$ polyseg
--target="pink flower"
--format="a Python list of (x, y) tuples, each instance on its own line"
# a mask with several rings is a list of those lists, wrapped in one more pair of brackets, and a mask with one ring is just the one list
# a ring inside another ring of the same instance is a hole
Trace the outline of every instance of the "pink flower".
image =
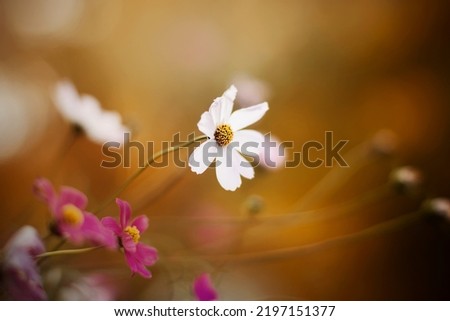
[(4, 260), (1, 265), (0, 274), (8, 297), (15, 300), (47, 300), (47, 295), (43, 289), (42, 280), (34, 258), (45, 251), (44, 245), (38, 235), (37, 231), (31, 226), (24, 226), (15, 233), (4, 247)]
[(94, 215), (86, 211), (87, 201), (86, 195), (79, 191), (73, 188), (65, 186), (61, 187), (59, 196), (55, 191), (51, 183), (47, 179), (41, 178), (36, 180), (34, 187), (35, 193), (39, 198), (47, 204), (53, 217), (54, 221), (52, 227), (53, 232), (66, 238), (70, 241), (76, 244), (80, 244), (84, 241), (89, 241), (100, 246), (105, 246), (109, 248), (116, 248), (117, 244), (116, 239), (112, 233), (102, 225), (99, 219)]
[(141, 215), (131, 220), (131, 208), (128, 202), (122, 200), (117, 198), (115, 203), (119, 206), (120, 212), (120, 219), (118, 220), (111, 217), (106, 217), (101, 220), (104, 226), (112, 231), (119, 239), (119, 244), (123, 247), (126, 261), (133, 273), (137, 273), (146, 278), (151, 278), (151, 272), (146, 267), (154, 264), (158, 258), (158, 254), (156, 249), (150, 246), (140, 243), (139, 240), (141, 235), (148, 227), (148, 219), (145, 215)]
[(210, 301), (217, 300), (218, 296), (217, 292), (214, 287), (211, 281), (209, 274), (205, 273), (204, 273), (195, 279), (193, 286), (193, 290), (195, 295), (198, 300), (203, 301)]

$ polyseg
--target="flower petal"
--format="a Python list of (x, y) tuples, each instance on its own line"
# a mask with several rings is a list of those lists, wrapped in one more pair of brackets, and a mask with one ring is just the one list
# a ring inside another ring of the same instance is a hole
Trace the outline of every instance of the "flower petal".
[(117, 221), (117, 220), (112, 217), (105, 217), (101, 219), (101, 223), (102, 223), (104, 227), (110, 230), (115, 234), (118, 236), (121, 234), (122, 230)]
[(121, 238), (122, 244), (122, 245), (127, 253), (128, 252), (135, 253), (136, 251), (136, 244), (131, 236), (125, 233), (123, 233)]
[(137, 245), (136, 252), (137, 256), (142, 263), (147, 266), (150, 266), (154, 264), (158, 259), (158, 251), (153, 247), (146, 245), (147, 244), (138, 243)]
[(220, 124), (227, 123), (231, 115), (233, 107), (233, 103), (237, 94), (237, 90), (235, 86), (231, 85), (224, 93), (221, 97), (216, 98), (209, 108), (210, 113), (216, 126)]
[(238, 151), (234, 149), (233, 152), (233, 161), (236, 167), (237, 165), (238, 167), (239, 174), (248, 179), (253, 179), (255, 174), (254, 169), (250, 162), (241, 155)]
[(192, 171), (198, 174), (202, 174), (212, 163), (216, 157), (218, 153), (217, 143), (211, 139), (204, 142), (193, 151), (189, 158), (189, 165)]
[(84, 220), (83, 224), (80, 228), (81, 232), (84, 234), (84, 238), (98, 245), (103, 246), (110, 248), (116, 248), (118, 244), (117, 243), (117, 239), (111, 230), (106, 228), (100, 221), (96, 216), (91, 213), (86, 212), (84, 215)]
[(204, 112), (201, 116), (200, 120), (197, 124), (199, 130), (210, 138), (212, 138), (216, 129), (216, 125), (210, 112)]
[(256, 122), (262, 118), (268, 109), (268, 104), (265, 102), (260, 104), (253, 106), (237, 110), (231, 115), (229, 119), (229, 123), (232, 128), (235, 132), (252, 124)]
[(151, 276), (151, 272), (145, 268), (145, 267), (142, 262), (139, 261), (134, 254), (134, 253), (125, 252), (125, 257), (126, 261), (130, 268), (130, 269), (133, 273), (137, 273), (141, 275), (142, 277), (146, 278), (150, 278)]
[(241, 185), (241, 180), (239, 170), (239, 163), (236, 164), (233, 155), (233, 149), (229, 148), (223, 148), (224, 156), (216, 158), (216, 176), (220, 184), (225, 190), (234, 191)]
[(77, 207), (82, 210), (86, 208), (88, 201), (87, 196), (83, 193), (80, 191), (76, 189), (71, 187), (70, 187), (65, 186), (61, 187), (59, 198), (58, 205), (61, 206), (68, 204), (71, 204)]
[(203, 301), (209, 301), (216, 300), (218, 296), (216, 291), (213, 286), (211, 281), (209, 275), (205, 273), (204, 273), (195, 279), (193, 286), (193, 289), (194, 293), (198, 300)]
[(264, 135), (256, 130), (240, 130), (234, 133), (233, 142), (237, 142), (239, 151), (244, 154), (250, 156), (257, 157), (260, 153), (261, 148), (264, 141)]
[(43, 201), (48, 204), (50, 204), (55, 201), (56, 195), (54, 189), (50, 181), (44, 178), (39, 178), (35, 180), (33, 187), (33, 191), (35, 195)]
[(135, 219), (134, 218), (130, 224), (130, 226), (134, 226), (138, 229), (140, 233), (143, 233), (148, 227), (148, 217), (145, 215), (139, 215), (141, 216), (137, 216)]
[(116, 203), (119, 207), (120, 211), (120, 224), (122, 229), (129, 225), (128, 224), (128, 223), (131, 217), (131, 207), (129, 203), (125, 201), (118, 198), (116, 198)]

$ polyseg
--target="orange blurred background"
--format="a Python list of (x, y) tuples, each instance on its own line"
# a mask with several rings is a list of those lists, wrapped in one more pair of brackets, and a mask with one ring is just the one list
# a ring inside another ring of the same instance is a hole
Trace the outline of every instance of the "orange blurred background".
[[(264, 83), (270, 110), (254, 128), (295, 144), (294, 151), (300, 151), (303, 143), (312, 140), (324, 141), (324, 131), (333, 131), (335, 139), (350, 140), (342, 151), (348, 155), (382, 129), (392, 130), (398, 137), (397, 153), (389, 158), (361, 156), (349, 160), (350, 168), (307, 168), (303, 166), (272, 171), (257, 170), (255, 178), (233, 193), (224, 191), (217, 182), (213, 168), (198, 177), (187, 168), (150, 168), (120, 196), (131, 203), (136, 214), (147, 213), (151, 226), (144, 239), (160, 250), (161, 259), (153, 268), (153, 279), (130, 278), (122, 257), (114, 252), (51, 260), (42, 268), (45, 276), (57, 267), (79, 272), (98, 271), (112, 276), (120, 290), (118, 299), (143, 300), (192, 299), (190, 284), (196, 275), (209, 271), (222, 300), (294, 299), (299, 300), (450, 300), (449, 229), (423, 220), (398, 230), (292, 257), (251, 262), (218, 262), (207, 257), (225, 254), (250, 253), (303, 245), (355, 232), (416, 210), (425, 197), (450, 196), (449, 146), (450, 96), (450, 11), (446, 0), (390, 1), (236, 1), (0, 0), (0, 153), (1, 196), (0, 246), (24, 223), (33, 224), (44, 234), (49, 218), (46, 208), (34, 198), (31, 187), (36, 177), (47, 176), (57, 185), (71, 185), (87, 193), (92, 209), (104, 201), (135, 169), (103, 169), (99, 164), (103, 158), (100, 146), (80, 137), (69, 149), (70, 126), (59, 116), (50, 98), (53, 85), (62, 78), (70, 78), (81, 92), (96, 96), (104, 108), (119, 111), (132, 131), (133, 140), (154, 141), (156, 147), (179, 131), (184, 138), (194, 130), (202, 112), (234, 81), (240, 90), (238, 79), (253, 78)], [(371, 192), (387, 182), (390, 169), (404, 164), (420, 167), (426, 178), (422, 195), (410, 198), (391, 193), (367, 204), (357, 205)], [(302, 215), (280, 217), (297, 211), (303, 199), (303, 210), (327, 208), (324, 219), (301, 220)], [(334, 215), (335, 207), (343, 201), (353, 204), (348, 213)], [(113, 205), (99, 215), (119, 215)]]

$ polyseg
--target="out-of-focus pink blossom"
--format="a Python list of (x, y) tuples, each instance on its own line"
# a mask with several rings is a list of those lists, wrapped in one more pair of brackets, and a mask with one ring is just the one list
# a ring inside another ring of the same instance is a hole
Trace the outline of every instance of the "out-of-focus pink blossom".
[(196, 278), (193, 284), (193, 291), (197, 299), (201, 301), (210, 301), (217, 300), (218, 296), (217, 292), (212, 283), (209, 274), (205, 273), (202, 274)]
[(85, 210), (88, 202), (86, 195), (74, 188), (65, 186), (61, 187), (59, 194), (56, 193), (52, 185), (47, 179), (40, 178), (35, 181), (34, 188), (35, 194), (43, 201), (47, 204), (54, 220), (52, 227), (56, 233), (66, 238), (70, 241), (76, 244), (80, 244), (84, 241), (89, 241), (96, 245), (103, 246), (110, 248), (117, 248), (117, 243), (114, 234), (103, 226), (98, 218)]

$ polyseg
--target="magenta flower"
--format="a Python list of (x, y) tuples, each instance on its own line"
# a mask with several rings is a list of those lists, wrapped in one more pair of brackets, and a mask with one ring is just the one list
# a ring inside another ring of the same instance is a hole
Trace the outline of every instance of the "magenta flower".
[(201, 301), (210, 301), (217, 300), (218, 296), (217, 292), (214, 287), (211, 281), (209, 274), (205, 273), (204, 273), (195, 279), (193, 286), (193, 291), (197, 299)]
[(131, 220), (131, 208), (128, 202), (122, 200), (117, 198), (115, 203), (119, 206), (120, 212), (120, 219), (118, 220), (111, 217), (106, 217), (101, 220), (104, 226), (112, 231), (119, 239), (119, 244), (123, 247), (126, 261), (133, 273), (137, 273), (146, 278), (151, 278), (151, 272), (146, 267), (154, 264), (158, 258), (158, 254), (156, 249), (152, 247), (139, 242), (140, 236), (148, 227), (148, 219), (145, 215), (141, 215)]
[(15, 300), (47, 300), (47, 295), (43, 288), (42, 281), (34, 258), (45, 251), (44, 245), (38, 235), (37, 231), (31, 226), (24, 226), (15, 233), (4, 247), (4, 255), (0, 270), (0, 279), (2, 279), (4, 288), (8, 297)]
[(87, 201), (86, 195), (74, 188), (65, 186), (61, 187), (59, 196), (55, 191), (51, 183), (47, 179), (41, 178), (36, 180), (34, 186), (35, 194), (43, 201), (47, 204), (54, 220), (52, 224), (52, 231), (61, 236), (76, 244), (80, 244), (84, 241), (90, 241), (96, 245), (103, 246), (110, 248), (117, 248), (117, 243), (113, 234), (101, 224), (100, 220), (93, 214), (86, 211)]

